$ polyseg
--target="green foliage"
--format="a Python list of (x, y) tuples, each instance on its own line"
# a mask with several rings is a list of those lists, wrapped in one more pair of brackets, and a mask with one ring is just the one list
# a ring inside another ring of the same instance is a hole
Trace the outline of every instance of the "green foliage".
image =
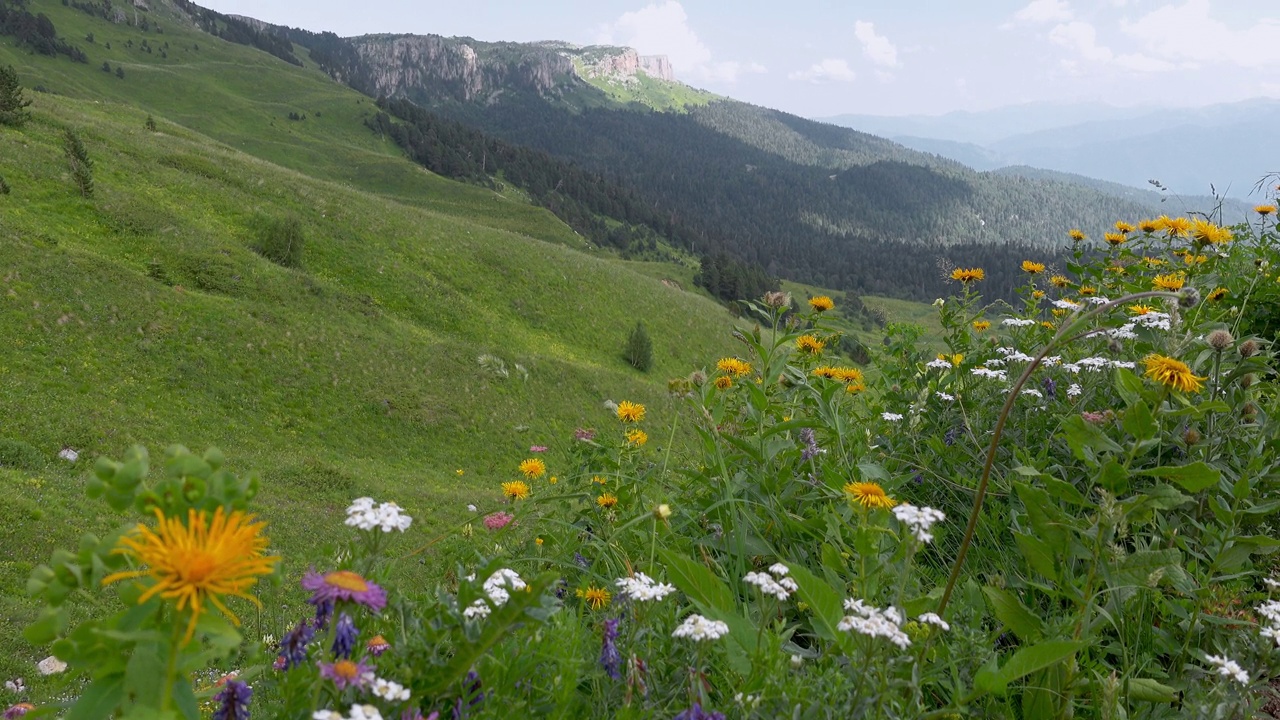
[(157, 125), (154, 119), (151, 115), (148, 115), (145, 123), (144, 124), (145, 129), (151, 132), (157, 132)]
[(45, 455), (32, 445), (23, 441), (9, 438), (0, 438), (0, 467), (15, 468), (25, 470), (38, 470), (44, 467), (47, 463)]
[(63, 149), (68, 163), (71, 176), (81, 196), (87, 198), (92, 197), (94, 188), (93, 171), (93, 162), (78, 133), (71, 129), (65, 129), (63, 136)]
[(290, 268), (300, 268), (306, 239), (300, 220), (295, 217), (272, 217), (262, 219), (256, 230), (257, 238), (251, 246), (254, 251), (276, 264)]
[(16, 71), (12, 65), (0, 65), (0, 125), (21, 126), (30, 118), (30, 113), (25, 109), (31, 105), (32, 101), (23, 97), (23, 90)]
[(631, 366), (642, 372), (648, 372), (653, 364), (653, 349), (651, 340), (642, 321), (638, 321), (635, 327), (631, 332), (624, 347), (623, 356)]
[(9, 185), (1, 175), (0, 178), (0, 195), (6, 195), (10, 194), (11, 190)]

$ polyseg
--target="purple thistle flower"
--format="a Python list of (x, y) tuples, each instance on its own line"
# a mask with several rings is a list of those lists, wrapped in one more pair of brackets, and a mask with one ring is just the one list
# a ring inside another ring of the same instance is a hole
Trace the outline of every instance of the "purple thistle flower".
[(339, 692), (349, 687), (363, 688), (374, 680), (374, 669), (362, 659), (356, 663), (350, 660), (339, 660), (333, 663), (318, 662), (321, 677), (332, 679)]
[(285, 635), (281, 642), (280, 649), (280, 655), (277, 662), (283, 661), (281, 669), (288, 669), (305, 662), (307, 655), (307, 646), (314, 637), (315, 630), (306, 620), (302, 620), (295, 628)]
[(212, 698), (218, 705), (213, 714), (213, 720), (247, 720), (250, 716), (249, 704), (252, 696), (252, 689), (245, 683), (235, 680), (228, 680), (221, 691)]
[(376, 612), (384, 608), (387, 601), (386, 593), (382, 588), (354, 572), (342, 570), (321, 574), (312, 570), (305, 574), (301, 581), (302, 588), (313, 592), (308, 602), (318, 606), (324, 602), (349, 601), (361, 604)]
[(801, 458), (802, 462), (807, 462), (818, 455), (826, 452), (819, 447), (816, 441), (815, 434), (812, 428), (802, 428), (799, 433), (801, 441), (805, 443), (805, 447), (802, 453)]
[(332, 647), (332, 651), (335, 658), (350, 658), (357, 641), (359, 632), (350, 616), (346, 613), (342, 613), (337, 623)]
[(713, 711), (705, 711), (696, 700), (690, 708), (676, 715), (672, 720), (725, 720), (724, 714)]
[(620, 678), (620, 665), (622, 658), (616, 645), (617, 633), (617, 627), (620, 619), (605, 619), (602, 624), (602, 648), (600, 658), (600, 662), (607, 675), (615, 680)]

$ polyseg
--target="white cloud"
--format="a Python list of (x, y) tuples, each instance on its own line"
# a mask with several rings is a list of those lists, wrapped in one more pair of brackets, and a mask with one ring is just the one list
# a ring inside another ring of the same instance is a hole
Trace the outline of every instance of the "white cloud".
[(794, 72), (788, 75), (788, 79), (805, 81), (816, 84), (820, 84), (832, 82), (853, 82), (856, 78), (856, 74), (846, 60), (837, 58), (827, 58), (805, 70)]
[(1140, 53), (1126, 53), (1117, 55), (1108, 47), (1098, 43), (1096, 28), (1089, 24), (1079, 20), (1057, 25), (1048, 33), (1049, 40), (1058, 46), (1068, 49), (1076, 56), (1074, 60), (1067, 60), (1062, 64), (1067, 70), (1076, 71), (1080, 69), (1077, 60), (1091, 63), (1106, 64), (1133, 72), (1145, 73), (1169, 71), (1176, 67), (1173, 63)]
[(687, 14), (681, 3), (676, 0), (667, 0), (661, 3), (652, 3), (638, 10), (625, 12), (616, 21), (598, 27), (595, 42), (602, 44), (611, 44), (632, 47), (643, 54), (667, 55), (678, 78), (727, 83), (734, 83), (743, 73), (763, 73), (766, 69), (757, 63), (745, 63), (737, 61), (713, 61), (713, 53), (701, 40), (690, 26)]
[(1067, 23), (1074, 19), (1074, 15), (1067, 0), (1034, 0), (1014, 14), (1014, 21), (1027, 24)]
[(861, 45), (863, 54), (876, 66), (892, 68), (898, 66), (896, 47), (885, 36), (877, 34), (873, 23), (859, 20), (855, 24), (855, 36)]
[[(1233, 29), (1211, 16), (1211, 3), (1207, 0), (1188, 0), (1180, 5), (1171, 3), (1150, 12), (1133, 22), (1122, 22), (1121, 27), (1124, 32), (1143, 45), (1147, 52), (1187, 64), (1226, 64), (1246, 68), (1264, 69), (1280, 63), (1280, 21), (1275, 18), (1254, 18), (1243, 28)], [(1170, 42), (1170, 38), (1178, 38), (1177, 42)]]

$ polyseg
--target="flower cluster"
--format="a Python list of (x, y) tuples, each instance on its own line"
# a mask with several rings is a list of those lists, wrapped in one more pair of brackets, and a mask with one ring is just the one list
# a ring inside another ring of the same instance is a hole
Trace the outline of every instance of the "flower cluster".
[(945, 519), (945, 514), (939, 510), (927, 507), (919, 507), (909, 504), (902, 504), (893, 508), (893, 513), (900, 523), (906, 526), (921, 543), (930, 543), (933, 539), (931, 529), (934, 524)]
[(903, 650), (910, 645), (910, 639), (901, 629), (902, 617), (896, 608), (890, 607), (881, 609), (865, 604), (861, 599), (847, 599), (843, 605), (850, 614), (841, 619), (837, 626), (838, 630), (856, 632), (873, 638), (878, 637), (885, 638)]
[(637, 572), (630, 577), (618, 578), (615, 583), (620, 595), (624, 595), (631, 600), (640, 602), (659, 601), (675, 592), (676, 588), (670, 584), (659, 583), (649, 576), (642, 572)]
[(698, 614), (692, 614), (672, 632), (672, 637), (679, 638), (687, 638), (696, 642), (718, 639), (729, 633), (729, 626), (722, 621), (710, 620)]
[[(488, 598), (489, 604), (483, 599), (478, 599), (462, 611), (466, 619), (474, 619), (487, 617), (491, 611), (491, 607), (501, 607), (511, 598), (508, 589), (515, 591), (525, 590), (527, 586), (518, 573), (506, 568), (501, 568), (493, 573), (483, 584), (482, 589)], [(466, 577), (467, 581), (474, 581), (475, 575)]]
[(744, 582), (758, 587), (764, 595), (771, 595), (781, 601), (789, 598), (790, 594), (798, 590), (795, 580), (788, 576), (790, 568), (780, 563), (776, 563), (770, 567), (768, 573), (758, 572), (749, 572), (743, 578)]
[(385, 533), (396, 531), (403, 532), (408, 529), (412, 522), (412, 517), (404, 513), (400, 507), (394, 502), (386, 502), (375, 505), (375, 501), (369, 497), (362, 497), (355, 500), (346, 510), (347, 517), (345, 521), (346, 525), (367, 531), (378, 529)]

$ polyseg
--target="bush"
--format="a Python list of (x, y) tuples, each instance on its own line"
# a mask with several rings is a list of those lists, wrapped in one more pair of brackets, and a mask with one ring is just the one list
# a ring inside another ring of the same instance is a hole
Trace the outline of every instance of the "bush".
[(644, 373), (651, 369), (653, 360), (652, 355), (652, 343), (642, 322), (637, 322), (627, 341), (624, 351), (624, 357), (630, 365)]
[(305, 241), (305, 237), (299, 219), (292, 217), (285, 218), (270, 218), (263, 221), (258, 231), (257, 239), (251, 248), (265, 258), (281, 266), (291, 268), (300, 268)]
[(7, 438), (0, 438), (0, 467), (5, 467), (26, 470), (38, 470), (44, 467), (46, 463), (46, 458), (37, 448), (23, 441)]

